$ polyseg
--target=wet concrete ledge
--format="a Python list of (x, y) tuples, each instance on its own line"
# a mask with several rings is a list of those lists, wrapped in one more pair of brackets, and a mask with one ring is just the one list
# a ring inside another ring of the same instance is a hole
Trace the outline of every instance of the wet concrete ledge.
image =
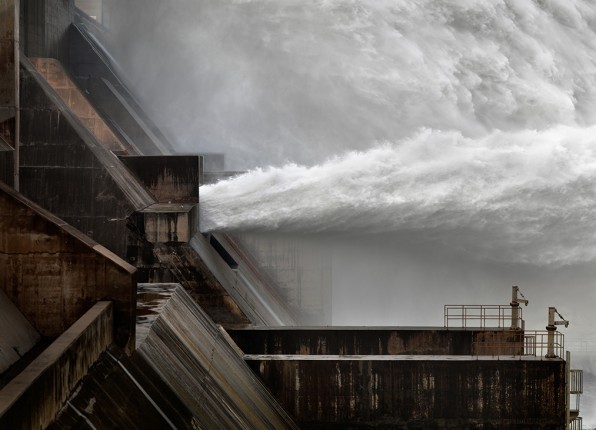
[(24, 429), (44, 429), (51, 423), (77, 383), (84, 377), (91, 366), (113, 341), (113, 311), (111, 302), (102, 301), (97, 303), (58, 338), (23, 371), (5, 386), (0, 392), (0, 428), (13, 430)]

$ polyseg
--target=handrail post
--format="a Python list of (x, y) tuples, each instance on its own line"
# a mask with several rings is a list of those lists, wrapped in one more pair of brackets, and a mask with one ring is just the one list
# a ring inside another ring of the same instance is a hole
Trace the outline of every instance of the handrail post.
[[(520, 311), (519, 307), (520, 303), (524, 303), (527, 307), (528, 300), (524, 298), (520, 291), (518, 286), (512, 286), (512, 300), (510, 304), (512, 309), (511, 320), (511, 330), (519, 330), (520, 328), (519, 324), (520, 316)], [(520, 294), (523, 298), (518, 298)]]

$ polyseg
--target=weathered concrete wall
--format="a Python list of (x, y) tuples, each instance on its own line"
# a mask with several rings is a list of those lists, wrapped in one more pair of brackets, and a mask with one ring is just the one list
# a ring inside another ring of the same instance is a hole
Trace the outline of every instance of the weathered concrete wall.
[(196, 233), (198, 221), (198, 210), (197, 205), (191, 204), (154, 204), (136, 213), (130, 217), (132, 223), (134, 223), (135, 228), (144, 239), (151, 243), (162, 243), (179, 242), (188, 243)]
[(72, 227), (4, 185), (0, 184), (0, 281), (0, 286), (23, 314), (43, 336), (56, 337), (69, 327), (98, 300), (108, 299), (115, 301), (115, 340), (122, 346), (134, 347), (134, 335), (136, 288), (135, 269), (112, 253)]
[[(490, 355), (499, 353), (512, 355), (514, 351), (518, 354), (523, 350), (523, 332), (497, 329), (459, 330), (439, 328), (346, 328), (283, 328), (263, 327), (229, 330), (229, 334), (245, 354), (301, 354), (324, 355), (329, 354), (350, 355)], [(482, 348), (481, 345), (496, 345), (501, 348)], [(501, 345), (508, 344), (508, 349)]]
[(127, 216), (154, 203), (154, 199), (128, 170), (122, 165), (114, 154), (102, 147), (94, 137), (67, 107), (58, 95), (45, 81), (27, 60), (23, 59), (21, 71), (22, 121), (20, 177), (21, 181), (20, 192), (121, 256), (126, 255), (127, 225)]
[(196, 155), (174, 156), (121, 156), (120, 160), (130, 169), (149, 190), (159, 203), (198, 203), (199, 199), (200, 157)]
[(19, 430), (44, 429), (53, 421), (57, 413), (68, 398), (72, 390), (83, 377), (102, 352), (109, 346), (113, 339), (112, 306), (111, 302), (98, 302), (55, 341), (22, 372), (4, 387), (0, 392), (0, 428), (4, 429)]
[(12, 149), (2, 145), (2, 142), (0, 142), (0, 182), (3, 182), (11, 186), (14, 186), (14, 152)]
[(71, 80), (62, 66), (57, 60), (50, 58), (30, 58), (31, 62), (39, 73), (43, 76), (50, 85), (62, 98), (66, 104), (78, 117), (105, 148), (114, 151), (135, 152), (134, 147), (123, 144), (114, 134), (97, 112), (77, 87)]
[(64, 62), (68, 59), (68, 29), (73, 20), (74, 10), (74, 0), (30, 0), (21, 2), (21, 48), (25, 55), (32, 57), (52, 57)]
[[(0, 150), (2, 150), (2, 141), (14, 147), (15, 135), (15, 117), (18, 104), (17, 96), (18, 74), (18, 68), (15, 63), (15, 48), (18, 42), (18, 3), (13, 0), (0, 0)], [(5, 168), (5, 161), (0, 159), (0, 169)], [(6, 180), (5, 176), (0, 170), (0, 180)]]
[[(18, 27), (18, 23), (16, 20), (16, 11), (15, 0), (0, 0), (0, 112), (6, 107), (15, 107), (15, 82), (16, 84), (15, 54), (14, 50), (15, 44), (15, 31)], [(6, 119), (5, 114), (0, 114), (0, 122)]]
[(442, 358), (400, 359), (397, 355), (392, 359), (336, 359), (315, 360), (303, 357), (293, 359), (280, 357), (274, 358), (251, 357), (248, 362), (302, 429), (368, 429), (372, 428), (395, 429), (511, 429), (562, 430), (565, 422), (564, 377), (565, 364), (562, 360), (544, 361), (504, 360), (458, 360)]

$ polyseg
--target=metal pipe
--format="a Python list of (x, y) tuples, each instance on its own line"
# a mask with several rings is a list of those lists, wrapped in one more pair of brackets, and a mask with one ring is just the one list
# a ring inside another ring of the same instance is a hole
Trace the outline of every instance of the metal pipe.
[[(553, 358), (557, 357), (554, 351), (554, 338), (557, 325), (563, 325), (568, 328), (569, 321), (565, 320), (555, 307), (549, 307), (548, 314), (548, 325), (546, 326), (547, 334), (547, 353), (545, 358)], [(555, 319), (555, 314), (559, 316), (562, 320), (556, 321)]]
[(548, 325), (546, 326), (547, 334), (547, 351), (546, 358), (555, 358), (556, 356), (554, 353), (554, 333), (556, 330), (556, 326), (554, 325), (555, 319), (554, 320), (555, 308), (553, 307), (549, 307), (548, 316)]
[[(511, 330), (520, 330), (519, 320), (520, 322), (520, 311), (519, 307), (520, 303), (524, 303), (527, 307), (528, 301), (519, 290), (519, 286), (512, 286), (512, 300), (510, 304), (512, 309), (511, 314)], [(518, 297), (521, 296), (522, 298)]]

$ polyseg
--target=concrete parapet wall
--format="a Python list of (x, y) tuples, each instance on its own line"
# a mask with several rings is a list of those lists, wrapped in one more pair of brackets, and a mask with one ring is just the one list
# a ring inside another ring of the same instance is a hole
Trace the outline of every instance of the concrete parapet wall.
[[(478, 353), (482, 355), (520, 353), (520, 347), (523, 352), (523, 332), (513, 332), (509, 330), (485, 329), (477, 329), (411, 328), (388, 327), (366, 328), (279, 328), (266, 327), (229, 330), (230, 335), (242, 350), (247, 354), (305, 354), (322, 355), (327, 354), (350, 355), (470, 355)], [(500, 350), (482, 347), (483, 343), (500, 345)]]
[(0, 391), (0, 428), (15, 430), (44, 429), (51, 423), (77, 383), (84, 377), (91, 366), (113, 341), (113, 319), (111, 302), (98, 302), (55, 341), (24, 370)]
[(446, 357), (408, 359), (397, 357), (351, 357), (327, 357), (323, 359), (310, 356), (290, 357), (252, 356), (246, 360), (302, 429), (367, 429), (371, 428), (396, 429), (514, 429), (559, 430), (564, 428), (565, 416), (565, 361), (469, 359), (463, 360)]
[(66, 223), (38, 206), (10, 188), (0, 183), (0, 282), (0, 287), (23, 314), (43, 336), (58, 337), (98, 300), (114, 300), (116, 340), (120, 346), (134, 348), (134, 338), (136, 290), (135, 268)]

